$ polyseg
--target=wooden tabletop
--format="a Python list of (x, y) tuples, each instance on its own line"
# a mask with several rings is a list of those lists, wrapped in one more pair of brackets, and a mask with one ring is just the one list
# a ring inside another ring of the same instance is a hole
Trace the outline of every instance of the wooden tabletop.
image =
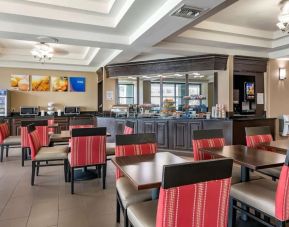
[(137, 190), (156, 188), (158, 188), (161, 186), (163, 170), (163, 165), (186, 163), (191, 162), (168, 152), (158, 152), (158, 153), (151, 155), (132, 156), (114, 157), (110, 160), (121, 170), (126, 177), (130, 180)]
[(276, 152), (283, 154), (286, 154), (289, 149), (289, 139), (282, 139), (284, 140), (279, 140), (273, 141), (269, 143), (263, 143), (261, 146), (265, 149), (269, 149)]
[[(60, 134), (52, 134), (50, 138), (50, 141), (53, 142), (68, 142), (71, 137), (71, 132), (68, 130), (64, 130), (63, 132), (62, 130)], [(111, 136), (111, 134), (109, 133), (107, 133), (107, 136)]]
[(232, 145), (230, 146), (225, 146), (222, 148), (208, 148), (202, 149), (202, 151), (207, 152), (211, 154), (214, 154), (220, 157), (233, 158), (234, 162), (241, 165), (253, 170), (282, 166), (284, 164), (286, 156), (282, 154), (264, 150), (260, 150), (249, 148), (245, 146), (241, 145)]

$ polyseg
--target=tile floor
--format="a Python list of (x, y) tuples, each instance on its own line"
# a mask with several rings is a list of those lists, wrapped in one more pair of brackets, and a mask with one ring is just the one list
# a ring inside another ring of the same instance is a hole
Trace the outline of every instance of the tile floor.
[[(20, 149), (12, 149), (9, 155), (8, 159), (4, 158), (4, 162), (0, 164), (0, 227), (96, 227), (121, 227), (122, 225), (115, 223), (115, 206), (116, 202), (115, 191), (114, 167), (111, 162), (108, 163), (107, 180), (107, 189), (102, 191), (101, 180), (97, 179), (83, 182), (77, 182), (75, 185), (75, 195), (70, 195), (70, 184), (64, 182), (63, 171), (63, 167), (46, 167), (40, 169), (40, 176), (36, 177), (35, 186), (30, 187), (31, 162), (27, 161), (25, 167), (21, 167), (20, 160)], [(260, 226), (253, 223), (239, 223), (238, 227), (248, 226), (255, 227)]]

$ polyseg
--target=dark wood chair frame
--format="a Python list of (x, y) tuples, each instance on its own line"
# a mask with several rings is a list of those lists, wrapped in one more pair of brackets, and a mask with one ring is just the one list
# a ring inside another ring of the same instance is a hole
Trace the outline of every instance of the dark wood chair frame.
[[(144, 133), (142, 134), (136, 134), (120, 135), (116, 135), (116, 146), (127, 145), (142, 144), (151, 143), (155, 143), (157, 142), (155, 133)], [(122, 211), (124, 218), (124, 227), (128, 227), (129, 226), (129, 222), (127, 214), (127, 210), (122, 203), (121, 199), (119, 195), (119, 193), (116, 189), (116, 198), (117, 196), (116, 203), (117, 203), (116, 210), (116, 220), (118, 224), (120, 221), (120, 212)]]
[[(39, 173), (39, 169), (40, 167), (57, 166), (64, 166), (64, 172), (65, 182), (69, 181), (68, 180), (67, 175), (68, 177), (68, 159), (56, 159), (52, 160), (48, 160), (51, 161), (57, 161), (57, 163), (51, 163), (49, 164), (47, 160), (36, 160), (38, 161), (32, 160), (32, 168), (31, 181), (31, 185), (33, 186), (35, 182), (35, 173), (38, 177)], [(30, 133), (37, 129), (36, 128), (34, 124), (31, 124), (27, 126), (28, 130), (28, 133)], [(45, 164), (41, 164), (41, 163), (45, 162)], [(62, 162), (64, 163), (61, 163)]]
[[(74, 170), (77, 169), (83, 168), (86, 169), (89, 167), (96, 167), (96, 168), (98, 171), (98, 176), (101, 177), (102, 177), (102, 186), (104, 190), (106, 187), (106, 179), (107, 165), (107, 161), (106, 159), (105, 164), (89, 165), (73, 167), (70, 166), (69, 161), (68, 164), (68, 180), (71, 184), (71, 194), (74, 194)], [(92, 136), (106, 136), (106, 127), (100, 127), (98, 128), (82, 128), (72, 129), (72, 137)], [(101, 172), (101, 168), (102, 170), (102, 175)]]
[[(204, 160), (196, 162), (191, 163), (179, 164), (167, 165), (163, 167), (162, 188), (166, 189), (193, 184), (195, 184), (215, 180), (220, 180), (229, 178), (232, 176), (233, 160), (228, 158), (219, 158), (221, 159)], [(129, 225), (127, 226), (131, 227), (133, 226), (128, 219)]]
[(192, 132), (192, 139), (195, 140), (207, 139), (220, 138), (224, 138), (223, 134), (223, 130), (221, 129), (210, 129), (208, 130), (196, 130)]
[[(241, 214), (244, 214), (249, 217), (266, 226), (271, 227), (286, 227), (286, 222), (288, 221), (281, 221), (276, 219), (276, 218), (269, 215), (245, 203), (230, 196), (229, 217), (229, 223), (228, 227), (234, 227), (236, 224), (237, 211), (241, 212)], [(289, 166), (289, 151), (287, 151), (286, 159), (284, 164), (288, 166)], [(275, 220), (275, 225), (271, 223), (271, 219)], [(255, 214), (251, 214), (250, 210), (254, 210)], [(242, 204), (240, 206), (236, 205), (238, 204)], [(262, 214), (264, 218), (263, 220), (262, 218)]]

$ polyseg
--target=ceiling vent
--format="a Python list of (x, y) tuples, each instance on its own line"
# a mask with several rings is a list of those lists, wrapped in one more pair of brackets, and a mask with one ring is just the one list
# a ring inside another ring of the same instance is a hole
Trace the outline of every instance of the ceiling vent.
[(188, 5), (184, 5), (178, 9), (174, 12), (173, 11), (172, 16), (182, 17), (183, 18), (192, 19), (198, 17), (202, 11), (202, 9), (196, 8)]

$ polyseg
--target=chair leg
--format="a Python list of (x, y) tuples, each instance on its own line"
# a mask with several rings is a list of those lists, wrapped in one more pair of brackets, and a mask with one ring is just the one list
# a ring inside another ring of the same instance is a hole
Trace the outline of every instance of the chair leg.
[(236, 204), (234, 203), (236, 203), (232, 197), (230, 197), (229, 206), (229, 220), (228, 227), (235, 227), (236, 225), (236, 217), (237, 213), (236, 208), (235, 210), (233, 206)]
[(39, 176), (39, 170), (40, 162), (37, 162), (36, 169), (36, 176)]
[(36, 162), (34, 161), (32, 161), (32, 167), (31, 182), (32, 187), (34, 184), (35, 174)]
[(106, 187), (106, 174), (107, 164), (103, 164), (105, 165), (102, 165), (102, 175), (103, 185), (103, 189), (107, 188)]
[(286, 222), (285, 221), (281, 221), (277, 220), (276, 223), (276, 227), (286, 227)]
[(9, 147), (9, 145), (7, 145), (6, 148), (6, 157), (8, 157)]
[(120, 204), (118, 199), (116, 199), (116, 206), (117, 204), (116, 209), (116, 222), (119, 223), (120, 223)]
[(68, 161), (66, 158), (64, 161), (64, 174), (65, 182), (69, 181), (68, 180)]
[(70, 168), (71, 174), (71, 194), (74, 194), (74, 168)]
[(127, 209), (125, 209), (124, 212), (124, 227), (129, 227), (129, 223), (127, 213)]
[(22, 153), (22, 161), (21, 159), (22, 168), (24, 166), (25, 154), (26, 150), (25, 152), (25, 148), (23, 148), (21, 149)]
[(0, 161), (3, 162), (3, 157), (4, 151), (4, 147), (5, 146), (1, 145), (1, 160)]

